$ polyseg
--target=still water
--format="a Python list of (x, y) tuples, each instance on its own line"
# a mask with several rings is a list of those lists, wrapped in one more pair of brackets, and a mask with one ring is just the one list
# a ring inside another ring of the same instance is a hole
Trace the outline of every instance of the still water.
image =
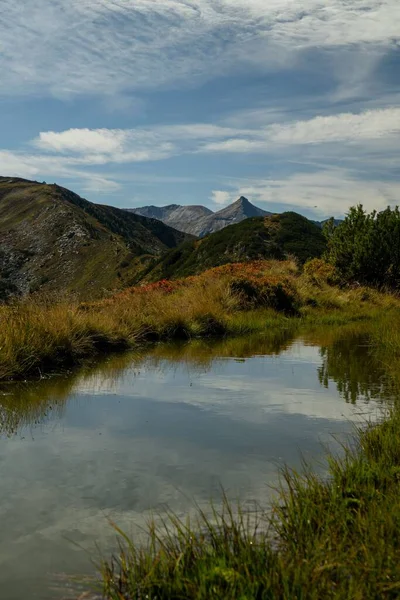
[(254, 502), (266, 505), (280, 464), (299, 467), (302, 456), (323, 471), (324, 443), (334, 447), (352, 431), (355, 421), (379, 418), (383, 400), (391, 395), (381, 365), (371, 357), (365, 334), (316, 332), (293, 340), (285, 332), (272, 337), (160, 346), (142, 356), (126, 355), (112, 358), (93, 369), (44, 381), (10, 385), (0, 390), (0, 600), (57, 600), (76, 596), (64, 582), (69, 576), (93, 573), (92, 560), (100, 551), (106, 555), (115, 547), (115, 535), (109, 523), (110, 518), (129, 533), (145, 522), (151, 512), (161, 513), (168, 508), (183, 516), (192, 510), (195, 503), (206, 507), (211, 499), (219, 499), (222, 485), (229, 497), (251, 506)]

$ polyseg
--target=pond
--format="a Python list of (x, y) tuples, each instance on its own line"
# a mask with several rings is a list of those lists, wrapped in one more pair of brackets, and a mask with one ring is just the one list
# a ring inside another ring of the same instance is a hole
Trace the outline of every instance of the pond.
[(302, 457), (323, 472), (326, 444), (340, 451), (340, 444), (354, 429), (354, 421), (379, 418), (384, 401), (390, 397), (390, 386), (380, 363), (370, 354), (367, 334), (357, 329), (346, 332), (313, 331), (294, 339), (284, 331), (262, 337), (157, 346), (143, 355), (132, 354), (115, 356), (91, 369), (49, 379), (9, 385), (0, 390), (0, 596), (7, 600), (76, 598), (77, 593), (69, 578), (95, 572), (92, 562), (102, 552), (106, 557), (117, 546), (110, 518), (129, 533), (144, 524), (151, 513), (161, 514), (168, 509), (182, 516), (193, 511), (196, 504), (207, 508), (211, 499), (219, 501), (222, 486), (229, 497), (249, 507), (257, 503), (266, 506), (278, 479), (279, 465), (301, 466)]

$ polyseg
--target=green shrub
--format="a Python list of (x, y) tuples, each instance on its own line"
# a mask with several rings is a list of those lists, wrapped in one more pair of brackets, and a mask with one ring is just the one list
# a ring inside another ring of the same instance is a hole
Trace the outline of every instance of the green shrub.
[(400, 213), (398, 207), (393, 210), (389, 207), (378, 214), (375, 210), (369, 214), (363, 209), (362, 204), (351, 208), (345, 220), (338, 226), (334, 228), (328, 225), (325, 231), (328, 238), (328, 247), (326, 258), (337, 270), (339, 274), (345, 281), (363, 284), (396, 288), (400, 287)]

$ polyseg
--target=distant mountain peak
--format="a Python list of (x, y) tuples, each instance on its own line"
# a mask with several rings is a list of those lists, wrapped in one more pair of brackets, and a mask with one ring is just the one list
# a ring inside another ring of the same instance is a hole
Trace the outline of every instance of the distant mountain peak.
[[(216, 219), (226, 221), (223, 226), (223, 227), (240, 221), (250, 217), (261, 216), (268, 216), (270, 213), (259, 208), (252, 204), (248, 199), (243, 196), (241, 196), (238, 200), (214, 214)], [(212, 231), (216, 231), (215, 227)], [(222, 227), (218, 227), (219, 230)]]
[(245, 208), (251, 206), (249, 207), (254, 207), (254, 206), (246, 197), (242, 196), (241, 195), (238, 199), (231, 204), (226, 207), (227, 208), (233, 207), (236, 208), (242, 207)]
[(180, 205), (170, 205), (163, 207), (148, 206), (130, 210), (144, 216), (158, 219), (178, 230), (196, 235), (202, 237), (219, 230), (229, 225), (240, 222), (249, 217), (263, 216), (267, 216), (271, 214), (255, 206), (245, 196), (241, 196), (235, 202), (221, 209), (215, 213), (208, 208), (198, 205), (178, 206)]

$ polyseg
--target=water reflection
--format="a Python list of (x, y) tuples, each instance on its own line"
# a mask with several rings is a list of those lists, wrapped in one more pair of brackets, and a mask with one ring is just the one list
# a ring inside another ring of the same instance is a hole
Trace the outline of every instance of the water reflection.
[[(186, 343), (162, 344), (142, 354), (128, 353), (114, 356), (99, 363), (96, 367), (76, 371), (72, 374), (34, 381), (13, 383), (0, 387), (0, 435), (12, 436), (25, 427), (34, 428), (51, 420), (61, 419), (66, 403), (77, 389), (81, 392), (86, 389), (98, 393), (102, 390), (111, 393), (116, 390), (121, 379), (128, 370), (134, 378), (144, 366), (148, 369), (173, 371), (185, 364), (191, 372), (206, 373), (215, 360), (232, 358), (237, 362), (256, 356), (279, 356), (293, 346), (294, 336), (290, 331), (282, 330), (269, 335), (229, 339), (218, 341), (204, 341), (196, 340)], [(365, 401), (391, 398), (394, 394), (393, 383), (378, 356), (371, 351), (367, 329), (363, 326), (346, 330), (320, 330), (300, 337), (308, 346), (318, 349), (321, 360), (316, 372), (318, 380), (325, 388), (334, 383), (340, 396), (347, 402), (354, 404), (361, 399)]]
[(64, 377), (2, 387), (0, 399), (0, 527), (0, 591), (7, 600), (26, 598), (55, 600), (49, 586), (49, 573), (86, 574), (91, 569), (90, 554), (98, 542), (107, 554), (114, 545), (114, 536), (106, 522), (109, 516), (130, 532), (133, 523), (142, 525), (149, 511), (168, 507), (183, 516), (193, 508), (194, 501), (205, 507), (211, 498), (219, 498), (221, 484), (232, 497), (248, 502), (267, 502), (270, 484), (276, 483), (277, 464), (299, 465), (301, 456), (319, 461), (324, 454), (320, 443), (331, 441), (331, 436), (349, 433), (357, 413), (353, 403), (362, 403), (370, 413), (377, 412), (380, 402), (391, 395), (391, 387), (382, 365), (368, 347), (367, 329), (308, 331), (295, 340), (287, 330), (260, 337), (157, 346), (141, 356), (134, 354), (115, 356), (98, 365)]
[(387, 372), (384, 365), (373, 350), (367, 332), (351, 336), (340, 336), (327, 346), (322, 346), (320, 350), (322, 361), (321, 365), (318, 369), (318, 377), (321, 384), (327, 389), (330, 382), (334, 381), (340, 395), (346, 402), (354, 404), (361, 398), (366, 402), (373, 400), (381, 400), (391, 398), (394, 392), (394, 384)]
[(281, 330), (270, 335), (215, 341), (194, 341), (182, 344), (162, 344), (140, 355), (136, 352), (120, 354), (99, 362), (96, 367), (79, 370), (67, 375), (55, 376), (45, 379), (7, 384), (0, 388), (0, 434), (10, 435), (17, 434), (20, 429), (26, 427), (34, 427), (52, 419), (61, 418), (65, 404), (76, 387), (82, 390), (86, 387), (92, 391), (106, 389), (110, 392), (127, 369), (138, 371), (145, 364), (154, 368), (161, 368), (162, 361), (168, 361), (168, 369), (174, 369), (174, 363), (185, 362), (192, 370), (207, 371), (215, 358), (224, 358), (233, 357), (238, 360), (258, 355), (276, 355), (288, 348), (293, 340), (293, 336), (289, 331)]
[(9, 436), (16, 434), (22, 427), (34, 427), (45, 422), (50, 419), (62, 417), (65, 404), (71, 392), (74, 382), (79, 377), (75, 376), (66, 378), (58, 377), (48, 380), (44, 380), (37, 382), (20, 382), (7, 385), (0, 389), (0, 433)]

